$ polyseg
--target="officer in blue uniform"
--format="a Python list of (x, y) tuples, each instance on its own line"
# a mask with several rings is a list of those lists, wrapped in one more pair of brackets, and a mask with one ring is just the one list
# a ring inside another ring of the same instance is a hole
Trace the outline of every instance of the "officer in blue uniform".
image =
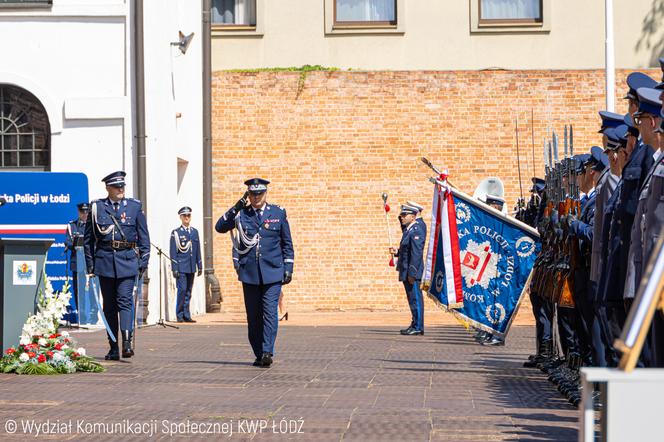
[[(268, 367), (273, 363), (274, 349), (278, 326), (278, 301), (282, 286), (291, 282), (294, 263), (294, 250), (286, 210), (276, 205), (267, 203), (267, 186), (270, 181), (260, 178), (245, 180), (248, 190), (244, 196), (217, 221), (215, 228), (217, 232), (224, 233), (236, 230), (232, 237), (237, 259), (237, 268), (238, 278), (243, 284), (244, 297), (248, 326), (248, 337), (255, 356), (254, 366)], [(245, 204), (248, 195), (249, 205)]]
[(177, 322), (184, 322), (195, 323), (196, 321), (191, 318), (190, 309), (190, 302), (192, 289), (195, 275), (200, 276), (203, 270), (200, 247), (200, 240), (198, 230), (190, 226), (192, 209), (186, 206), (181, 208), (178, 212), (182, 223), (180, 227), (173, 230), (171, 234), (170, 247), (171, 266), (173, 275), (176, 281), (177, 293), (176, 308)]
[[(87, 271), (90, 276), (98, 276), (102, 292), (104, 316), (113, 335), (118, 336), (118, 324), (122, 337), (122, 357), (127, 358), (133, 356), (132, 341), (134, 329), (134, 304), (132, 295), (148, 265), (150, 253), (150, 242), (146, 219), (140, 201), (130, 198), (125, 198), (125, 171), (120, 171), (109, 174), (101, 180), (106, 184), (107, 198), (92, 201), (88, 219), (85, 228), (84, 245)], [(110, 350), (104, 359), (111, 360), (119, 360), (120, 356), (117, 342), (113, 342), (109, 336)]]
[[(647, 263), (652, 259), (652, 254), (661, 234), (664, 223), (664, 155), (662, 151), (664, 147), (664, 138), (663, 137), (658, 153), (658, 157), (655, 163), (647, 191), (645, 215), (641, 222), (643, 230), (642, 262)], [(659, 308), (654, 314), (649, 342), (651, 349), (651, 367), (664, 368), (664, 314)], [(664, 108), (660, 114), (660, 127), (657, 131), (660, 137), (664, 136)], [(664, 81), (658, 88), (664, 89)]]
[[(645, 215), (647, 193), (654, 170), (654, 163), (648, 173), (639, 191), (635, 220), (632, 227), (626, 283), (624, 293), (626, 309), (628, 311), (634, 298), (640, 282), (643, 268), (647, 263), (642, 263), (643, 247), (643, 228), (641, 220)], [(642, 143), (652, 147), (657, 152), (659, 148), (659, 143), (655, 131), (659, 126), (659, 113), (653, 114), (661, 109), (660, 90), (642, 88), (638, 90), (640, 102), (643, 102), (643, 110), (649, 103), (650, 111), (647, 116), (639, 110), (635, 114), (635, 119), (641, 123), (638, 127), (644, 131), (637, 130), (641, 135)]]
[[(532, 368), (545, 361), (547, 357), (551, 352), (553, 335), (552, 333), (550, 315), (546, 301), (541, 294), (536, 292), (534, 288), (534, 284), (531, 284), (529, 293), (533, 314), (536, 320), (536, 338), (537, 350), (536, 354), (530, 355), (527, 361), (522, 364), (527, 368)], [(545, 191), (546, 185), (545, 180), (537, 177), (532, 177), (531, 181), (533, 185), (530, 190), (531, 197), (524, 221), (533, 228), (537, 228), (542, 220), (544, 215), (544, 210), (547, 204)]]
[[(626, 125), (621, 125), (615, 129), (615, 133), (620, 140), (617, 152), (623, 163), (621, 178), (616, 191), (617, 195), (609, 204), (606, 210), (612, 210), (612, 214), (609, 229), (605, 270), (603, 277), (603, 286), (599, 288), (604, 291), (602, 298), (606, 301), (608, 325), (608, 341), (611, 345), (619, 337), (627, 316), (623, 298), (631, 236), (631, 229), (635, 217), (640, 187), (643, 183), (647, 174), (654, 162), (654, 151), (652, 147), (638, 141), (638, 130)], [(618, 362), (617, 354), (614, 349), (609, 355), (611, 359), (607, 361), (610, 366), (616, 366)], [(639, 110), (643, 109), (645, 103), (639, 102)], [(639, 115), (638, 111), (635, 116)]]
[(424, 268), (423, 261), (423, 253), (426, 235), (421, 226), (424, 222), (418, 223), (416, 219), (419, 212), (418, 208), (405, 204), (401, 206), (400, 220), (404, 228), (399, 248), (390, 247), (390, 252), (398, 258), (397, 265), (397, 270), (399, 274), (399, 281), (403, 282), (411, 312), (412, 317), (411, 326), (400, 331), (402, 335), (424, 335), (424, 312), (423, 297), (420, 286)]
[(575, 262), (574, 277), (574, 296), (575, 304), (579, 317), (581, 326), (579, 335), (582, 354), (582, 359), (587, 366), (593, 366), (593, 353), (592, 324), (595, 313), (593, 301), (593, 295), (589, 281), (596, 195), (596, 185), (601, 172), (592, 167), (600, 164), (602, 170), (609, 161), (601, 148), (593, 146), (590, 154), (586, 154), (580, 157), (576, 172), (578, 185), (581, 192), (580, 201), (581, 209), (578, 218), (573, 214), (567, 216), (566, 223), (570, 239), (577, 242)]
[(84, 233), (89, 210), (89, 204), (84, 202), (77, 204), (78, 213), (78, 217), (67, 224), (67, 228), (65, 242), (65, 251), (69, 252), (69, 269), (72, 273), (72, 280), (74, 298), (76, 301), (80, 316), (81, 313), (78, 294), (78, 278), (77, 265), (76, 246), (82, 246)]

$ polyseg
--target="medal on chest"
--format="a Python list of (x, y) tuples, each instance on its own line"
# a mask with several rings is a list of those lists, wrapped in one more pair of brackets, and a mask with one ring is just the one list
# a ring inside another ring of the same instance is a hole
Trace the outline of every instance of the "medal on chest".
[(120, 219), (122, 223), (125, 223), (126, 221), (126, 213), (123, 212), (120, 216)]

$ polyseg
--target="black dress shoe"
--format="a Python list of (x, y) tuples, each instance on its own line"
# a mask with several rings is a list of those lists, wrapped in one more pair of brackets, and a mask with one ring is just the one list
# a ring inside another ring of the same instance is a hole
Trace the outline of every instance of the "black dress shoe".
[(133, 356), (134, 352), (132, 348), (132, 339), (133, 335), (132, 331), (122, 330), (122, 358), (129, 358)]
[(413, 328), (409, 329), (403, 334), (408, 335), (422, 335), (424, 334), (423, 330), (417, 330)]
[(178, 323), (183, 323), (185, 322), (184, 319), (182, 319), (179, 318), (175, 321)]
[(270, 353), (263, 353), (261, 361), (261, 367), (267, 368), (271, 366), (273, 362), (272, 356), (274, 356)]
[(116, 361), (120, 359), (120, 357), (119, 346), (117, 342), (112, 341), (109, 336), (108, 341), (108, 343), (110, 348), (108, 352), (103, 359), (108, 360), (114, 360)]
[(255, 367), (261, 367), (262, 365), (262, 360), (260, 358), (256, 358), (252, 365)]
[(115, 343), (111, 347), (109, 351), (105, 356), (104, 359), (107, 360), (112, 360), (116, 361), (120, 360), (120, 356), (119, 349), (118, 345)]
[(400, 332), (401, 335), (405, 335), (408, 334), (409, 331), (412, 330), (412, 327), (409, 327), (405, 329), (401, 329)]
[(186, 318), (185, 317), (184, 322), (189, 323), (196, 323), (197, 321), (190, 318)]

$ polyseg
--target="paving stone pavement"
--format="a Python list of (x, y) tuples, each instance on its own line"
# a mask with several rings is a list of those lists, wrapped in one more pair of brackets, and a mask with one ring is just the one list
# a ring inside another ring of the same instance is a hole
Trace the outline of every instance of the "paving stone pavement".
[[(428, 327), (425, 336), (401, 337), (396, 327), (302, 326), (280, 327), (275, 365), (269, 369), (251, 367), (253, 359), (243, 325), (192, 325), (175, 330), (152, 327), (138, 331), (137, 357), (107, 364), (106, 374), (79, 373), (65, 376), (32, 376), (0, 375), (0, 440), (25, 440), (28, 423), (51, 423), (61, 433), (37, 437), (52, 440), (191, 440), (422, 441), (576, 441), (578, 411), (567, 404), (541, 372), (520, 366), (533, 346), (533, 327), (513, 327), (506, 346), (486, 348), (473, 343), (472, 335), (460, 326)], [(105, 336), (100, 332), (76, 332), (72, 335), (93, 355), (100, 356), (106, 353)], [(15, 435), (9, 434), (13, 420), (18, 426)], [(211, 430), (218, 434), (200, 434)]]

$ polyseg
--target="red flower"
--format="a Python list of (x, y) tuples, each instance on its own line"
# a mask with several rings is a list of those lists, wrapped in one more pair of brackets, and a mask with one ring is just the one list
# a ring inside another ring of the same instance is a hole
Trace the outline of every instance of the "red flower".
[(36, 353), (32, 352), (28, 352), (28, 356), (31, 358), (35, 357)]
[(49, 337), (49, 339), (55, 339), (57, 336), (55, 334), (51, 334)]
[(17, 351), (13, 348), (10, 348), (6, 350), (5, 353), (9, 355), (13, 354)]
[(47, 358), (52, 358), (54, 353), (51, 351), (47, 351), (46, 354), (49, 357)]
[(69, 338), (65, 338), (64, 341), (66, 343), (71, 343), (71, 340)]
[(42, 354), (41, 353), (38, 357), (38, 361), (39, 363), (43, 363), (46, 362), (46, 356)]
[(53, 347), (57, 350), (61, 350), (63, 345), (64, 344), (59, 343), (57, 344)]
[(71, 359), (77, 359), (80, 355), (79, 353), (75, 352), (74, 351), (71, 355)]

